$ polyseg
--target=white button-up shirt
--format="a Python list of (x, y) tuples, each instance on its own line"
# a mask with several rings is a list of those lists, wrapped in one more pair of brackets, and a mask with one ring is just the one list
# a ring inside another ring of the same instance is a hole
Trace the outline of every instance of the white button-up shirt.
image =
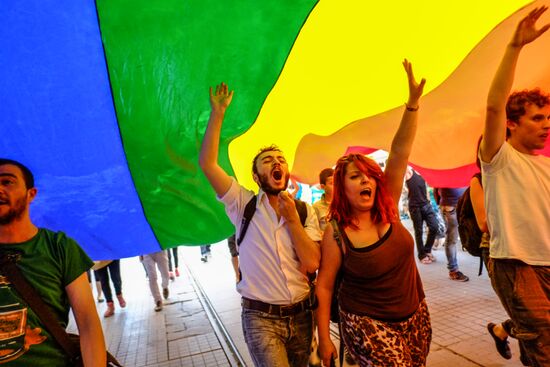
[[(272, 304), (284, 305), (293, 304), (306, 298), (309, 292), (308, 276), (300, 271), (300, 263), (293, 245), (284, 217), (278, 219), (275, 211), (271, 206), (266, 194), (260, 189), (257, 201), (255, 213), (250, 223), (242, 243), (239, 247), (239, 263), (243, 279), (237, 285), (238, 292), (244, 297)], [(255, 194), (241, 186), (234, 179), (227, 193), (219, 199), (225, 206), (227, 214), (231, 221), (236, 227), (238, 238), (245, 207)], [(309, 237), (314, 241), (320, 241), (322, 236), (316, 215), (311, 206), (306, 204), (308, 213), (304, 228)]]

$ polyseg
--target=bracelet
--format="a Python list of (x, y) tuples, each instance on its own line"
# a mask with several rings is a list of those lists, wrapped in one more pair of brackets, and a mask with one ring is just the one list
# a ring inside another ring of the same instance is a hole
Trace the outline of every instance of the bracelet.
[(417, 107), (413, 107), (409, 106), (406, 102), (405, 104), (407, 112), (408, 111), (414, 112), (419, 110), (419, 105), (415, 106)]

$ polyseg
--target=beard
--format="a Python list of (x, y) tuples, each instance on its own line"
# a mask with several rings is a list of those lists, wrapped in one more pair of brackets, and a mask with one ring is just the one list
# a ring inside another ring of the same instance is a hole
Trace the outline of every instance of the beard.
[(286, 190), (290, 177), (289, 173), (285, 177), (285, 183), (283, 188), (274, 188), (269, 182), (269, 177), (266, 173), (262, 175), (258, 175), (258, 176), (260, 183), (260, 188), (266, 193), (270, 195), (277, 195), (282, 191)]
[(9, 209), (7, 213), (0, 215), (0, 225), (6, 225), (11, 223), (18, 219), (22, 218), (27, 206), (27, 201), (26, 197), (21, 197), (15, 201), (14, 205)]

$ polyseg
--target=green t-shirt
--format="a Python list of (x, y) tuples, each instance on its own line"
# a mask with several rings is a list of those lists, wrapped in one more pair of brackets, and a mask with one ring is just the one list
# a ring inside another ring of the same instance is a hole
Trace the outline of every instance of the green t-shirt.
[[(0, 243), (0, 251), (16, 251), (21, 253), (21, 258), (18, 262), (18, 266), (25, 278), (37, 291), (64, 328), (67, 324), (70, 305), (65, 287), (76, 279), (94, 264), (91, 260), (75, 241), (69, 238), (62, 232), (55, 232), (45, 229), (39, 229), (38, 233), (30, 240), (22, 243), (4, 244)], [(0, 365), (6, 363), (10, 366), (69, 366), (68, 358), (49, 333), (44, 329), (43, 325), (31, 309), (2, 274), (0, 268)]]

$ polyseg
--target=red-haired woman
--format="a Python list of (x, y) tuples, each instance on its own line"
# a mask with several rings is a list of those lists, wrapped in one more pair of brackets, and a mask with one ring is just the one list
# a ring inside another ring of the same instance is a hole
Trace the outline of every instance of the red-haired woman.
[[(359, 154), (350, 154), (339, 159), (334, 172), (334, 192), (329, 214), (334, 224), (326, 227), (321, 247), (322, 255), (317, 286), (319, 304), (317, 315), (321, 358), (327, 367), (337, 354), (329, 334), (329, 322), (331, 298), (334, 291), (338, 291), (339, 307), (343, 341), (360, 366), (425, 366), (431, 340), (431, 325), (422, 285), (415, 261), (413, 238), (399, 221), (397, 204), (402, 191), (403, 180), (416, 131), (419, 100), (423, 91), (425, 80), (417, 83), (414, 77), (411, 64), (405, 59), (403, 64), (408, 77), (409, 97), (400, 125), (393, 139), (385, 173), (374, 161)], [(339, 290), (334, 290), (335, 277), (342, 268), (342, 282)], [(339, 237), (342, 249), (337, 244), (335, 234)]]

